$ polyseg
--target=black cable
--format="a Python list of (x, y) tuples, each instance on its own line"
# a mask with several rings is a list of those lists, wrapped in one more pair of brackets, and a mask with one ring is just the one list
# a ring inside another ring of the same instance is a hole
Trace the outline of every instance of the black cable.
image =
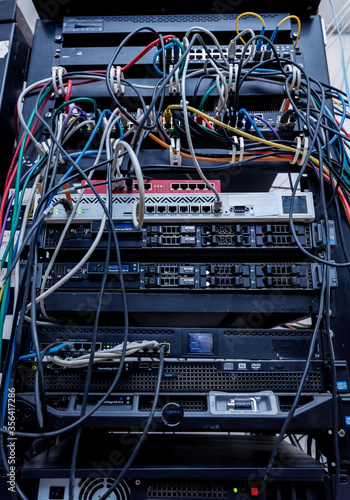
[(272, 451), (267, 465), (265, 470), (265, 474), (263, 480), (263, 485), (268, 480), (273, 464), (285, 434), (291, 422), (299, 402), (303, 387), (307, 377), (314, 351), (323, 315), (326, 287), (327, 281), (326, 279), (327, 267), (324, 265), (322, 277), (323, 277), (321, 286), (319, 308), (316, 322), (310, 344), (309, 350), (304, 369), (298, 388), (291, 407), (285, 420), (284, 421), (278, 437), (277, 436), (276, 442)]
[(163, 375), (165, 346), (161, 346), (159, 353), (159, 362), (158, 375), (157, 382), (152, 405), (147, 421), (140, 438), (131, 455), (127, 461), (125, 465), (112, 485), (108, 489), (100, 498), (100, 500), (107, 500), (108, 497), (119, 484), (125, 476), (137, 455), (142, 445), (146, 438), (153, 420), (156, 409), (159, 396), (162, 379)]
[[(99, 299), (95, 316), (91, 345), (91, 352), (87, 369), (86, 374), (84, 389), (81, 407), (80, 417), (83, 417), (86, 411), (88, 401), (90, 381), (91, 381), (94, 359), (94, 355), (96, 347), (97, 333), (99, 318), (102, 307), (102, 303), (104, 295), (105, 287), (107, 281), (111, 247), (111, 229), (108, 234), (105, 260), (104, 265), (104, 269), (101, 281)], [(76, 464), (79, 446), (82, 430), (82, 423), (77, 427), (71, 461), (69, 484), (69, 500), (74, 500), (74, 484)], [(111, 211), (112, 205), (112, 195), (111, 170), (108, 168), (108, 206)]]
[[(122, 49), (134, 36), (142, 31), (149, 31), (153, 34), (155, 39), (159, 39), (160, 41), (163, 52), (164, 52), (164, 41), (162, 37), (151, 27), (145, 26), (137, 29), (127, 35), (115, 51), (107, 66), (106, 71), (106, 83), (107, 89), (114, 103), (128, 119), (135, 125), (139, 125), (136, 119), (121, 105), (120, 100), (116, 96), (112, 88), (109, 76), (111, 72), (112, 67), (119, 54)], [(153, 106), (153, 102), (148, 109), (151, 111)], [(144, 114), (147, 114), (147, 118), (149, 114), (145, 109)], [(143, 128), (148, 128), (148, 126), (144, 126)], [(153, 123), (152, 129), (154, 125)]]
[[(197, 108), (196, 103), (197, 95), (201, 84), (204, 79), (208, 79), (213, 80), (215, 79), (215, 76), (207, 74), (203, 74), (199, 79), (198, 77), (195, 87), (193, 91), (192, 100), (192, 107)], [(208, 91), (211, 85), (210, 85), (208, 89), (207, 89)]]
[[(118, 241), (116, 233), (114, 230), (113, 222), (108, 210), (100, 196), (97, 192), (90, 180), (78, 165), (71, 159), (70, 159), (77, 170), (94, 192), (101, 205), (105, 211), (111, 228), (117, 255), (117, 260), (119, 271), (119, 277), (121, 285), (121, 289), (123, 302), (124, 318), (124, 330), (125, 328), (124, 343), (120, 363), (116, 376), (111, 386), (105, 395), (101, 399), (89, 412), (72, 424), (64, 428), (57, 431), (38, 433), (34, 433), (16, 432), (16, 436), (27, 437), (44, 437), (54, 436), (72, 429), (83, 422), (97, 410), (109, 396), (118, 382), (122, 370), (126, 352), (126, 346), (128, 335), (128, 325), (129, 325), (126, 295), (124, 280), (122, 270), (121, 259)], [(58, 143), (52, 131), (53, 140), (61, 151), (65, 152), (61, 144)], [(46, 215), (42, 212), (40, 218), (36, 220), (36, 230), (41, 223), (41, 219)], [(9, 433), (4, 429), (0, 429), (0, 433), (5, 434)], [(26, 303), (25, 299), (22, 303)]]
[[(36, 308), (34, 304), (31, 311), (31, 332), (34, 350), (37, 358), (37, 368), (35, 372), (35, 389), (34, 387), (35, 400), (36, 414), (38, 422), (40, 428), (43, 428), (46, 417), (46, 402), (44, 378), (43, 366), (42, 359), (40, 355), (40, 344), (36, 324)], [(37, 285), (38, 254), (36, 241), (33, 241), (31, 246), (33, 250), (29, 254), (33, 252), (34, 256), (33, 260), (32, 273), (31, 303), (35, 304)], [(25, 307), (24, 303), (22, 307)]]
[[(253, 41), (258, 40), (259, 38), (266, 42), (270, 45), (275, 58), (273, 60), (274, 64), (276, 61), (282, 74), (287, 78), (288, 74), (283, 68), (281, 63), (281, 59), (273, 43), (266, 37), (262, 35), (257, 35), (250, 38), (245, 45), (242, 52), (241, 58), (239, 62), (236, 77), (236, 82), (235, 91), (233, 99), (233, 115), (236, 116), (238, 108), (239, 96), (239, 92), (242, 85), (244, 81), (251, 73), (253, 69), (244, 74), (241, 80), (241, 75), (243, 67), (243, 63), (247, 52), (249, 48)], [(255, 70), (263, 65), (268, 61), (263, 61), (254, 67), (254, 71)], [(271, 59), (268, 62), (271, 63)]]

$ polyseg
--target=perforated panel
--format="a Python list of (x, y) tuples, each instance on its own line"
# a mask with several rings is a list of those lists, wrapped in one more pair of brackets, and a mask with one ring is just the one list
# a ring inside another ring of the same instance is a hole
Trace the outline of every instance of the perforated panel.
[[(161, 410), (165, 404), (171, 403), (175, 403), (183, 407), (184, 411), (191, 412), (203, 412), (207, 410), (207, 401), (206, 396), (179, 396), (169, 397), (165, 396), (158, 400), (156, 410)], [(153, 400), (147, 396), (141, 396), (139, 404), (139, 411), (150, 411)]]
[[(249, 372), (232, 372), (218, 371), (216, 364), (212, 363), (205, 364), (195, 363), (166, 363), (164, 370), (164, 375), (161, 385), (161, 391), (200, 392), (206, 392), (215, 390), (230, 391), (254, 391), (271, 390), (277, 392), (288, 392), (297, 390), (303, 373), (298, 371), (261, 372), (257, 371)], [(85, 371), (77, 370), (66, 370), (54, 372), (47, 370), (45, 376), (45, 385), (47, 390), (60, 392), (84, 390), (85, 382)], [(123, 373), (117, 386), (116, 391), (146, 392), (155, 390), (157, 375), (156, 369), (153, 373), (139, 371)], [(94, 372), (90, 385), (90, 392), (107, 391), (115, 376), (115, 371), (111, 372)], [(322, 388), (320, 369), (316, 369), (308, 374), (304, 390), (320, 392)], [(34, 387), (34, 374), (24, 379), (26, 390), (32, 391)]]
[(216, 482), (194, 481), (170, 481), (164, 482), (160, 481), (152, 485), (148, 490), (147, 499), (172, 498), (205, 498), (207, 499), (212, 498), (223, 499), (227, 498), (227, 490), (223, 483)]

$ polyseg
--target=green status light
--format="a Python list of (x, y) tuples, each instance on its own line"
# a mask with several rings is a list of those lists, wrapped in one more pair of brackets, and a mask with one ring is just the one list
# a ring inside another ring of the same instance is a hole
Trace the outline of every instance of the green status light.
[(236, 493), (238, 493), (238, 488), (234, 487), (236, 488), (233, 488), (233, 492)]

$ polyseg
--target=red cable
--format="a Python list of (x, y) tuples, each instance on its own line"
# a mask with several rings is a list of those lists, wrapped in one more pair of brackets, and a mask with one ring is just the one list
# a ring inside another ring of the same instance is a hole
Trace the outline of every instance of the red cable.
[[(146, 47), (131, 61), (125, 66), (121, 68), (121, 72), (125, 71), (134, 64), (148, 52), (148, 51), (159, 43), (160, 43), (160, 39), (156, 39), (158, 40), (155, 40)], [(162, 38), (166, 42), (172, 38), (178, 38), (174, 35), (167, 35)]]
[[(69, 79), (67, 85), (67, 87), (64, 101), (66, 102), (70, 100), (70, 98), (72, 87), (72, 80)], [(68, 114), (69, 110), (69, 106), (66, 106), (65, 109), (65, 113)]]
[[(152, 42), (141, 51), (135, 58), (122, 68), (121, 67), (121, 72), (123, 72), (130, 68), (133, 65), (147, 53), (148, 51), (159, 43), (160, 43), (160, 39), (157, 39)], [(94, 70), (92, 71), (84, 71), (88, 73), (105, 74), (107, 70)], [(167, 35), (162, 38), (166, 42), (173, 38), (178, 38), (174, 35)]]
[[(350, 138), (350, 136), (348, 132), (343, 128), (345, 127), (341, 127), (342, 132), (343, 131), (346, 136)], [(338, 125), (340, 125), (340, 123), (336, 118), (335, 120)]]
[(207, 119), (199, 115), (197, 115), (196, 120), (197, 123), (201, 125), (203, 124), (203, 121), (207, 126), (207, 127), (214, 131), (216, 130), (214, 128)]
[[(5, 186), (1, 203), (0, 212), (0, 233), (2, 229), (3, 218), (5, 208), (8, 194), (13, 181), (17, 171), (18, 163), (16, 165), (16, 160), (20, 150), (24, 134), (23, 133), (15, 151), (5, 182)], [(51, 95), (48, 95), (42, 105), (41, 109), (39, 112), (41, 115)], [(33, 124), (31, 131), (33, 133), (40, 118), (36, 118), (35, 122)], [(26, 141), (25, 147), (25, 151), (31, 139), (28, 137)]]

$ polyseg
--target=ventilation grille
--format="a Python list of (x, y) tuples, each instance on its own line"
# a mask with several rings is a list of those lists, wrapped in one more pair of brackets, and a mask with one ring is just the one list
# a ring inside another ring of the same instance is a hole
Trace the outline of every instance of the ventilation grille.
[[(189, 499), (208, 500), (233, 498), (232, 493), (232, 481), (220, 481), (172, 480), (170, 479), (166, 481), (158, 481), (148, 487), (147, 500), (172, 499)], [(275, 499), (292, 500), (310, 500), (316, 498), (320, 500), (326, 500), (325, 483), (307, 483), (300, 481), (295, 482), (289, 481), (278, 482), (274, 481), (266, 486), (267, 492), (265, 498), (271, 500)], [(238, 489), (238, 494), (234, 495), (237, 499), (244, 499), (253, 498), (247, 492), (250, 488), (249, 481), (234, 481)]]
[(181, 498), (226, 499), (227, 497), (227, 489), (223, 483), (207, 481), (168, 481), (164, 482), (160, 481), (150, 486), (148, 490), (147, 497), (148, 499), (173, 498)]
[(265, 337), (263, 336), (272, 337), (295, 337), (293, 336), (302, 337), (312, 337), (313, 333), (313, 330), (305, 329), (299, 329), (291, 330), (287, 329), (283, 330), (277, 330), (270, 329), (272, 330), (247, 330), (243, 331), (235, 330), (228, 330), (224, 331), (224, 335), (229, 336), (245, 336), (250, 337), (254, 336)]
[[(294, 399), (293, 397), (283, 396), (279, 396), (278, 401), (279, 399), (279, 406), (281, 411), (284, 412), (289, 412), (292, 406)], [(313, 401), (315, 399), (311, 396), (301, 396), (298, 403), (297, 408), (299, 408)]]
[[(271, 390), (277, 392), (294, 392), (298, 389), (302, 376), (302, 371), (262, 372), (218, 372), (216, 364), (172, 363), (166, 363), (164, 370), (164, 375), (161, 385), (161, 391), (194, 392), (223, 391), (254, 391)], [(85, 384), (85, 371), (69, 369), (52, 372), (47, 370), (45, 374), (45, 386), (48, 391), (58, 392), (83, 391)], [(123, 373), (116, 388), (116, 391), (150, 392), (155, 390), (157, 378), (157, 373), (132, 371)], [(90, 385), (90, 392), (104, 392), (109, 388), (115, 376), (115, 372), (104, 372), (94, 372)], [(322, 389), (322, 382), (319, 367), (309, 373), (303, 390), (319, 393)], [(23, 380), (26, 390), (32, 391), (34, 387), (34, 375), (31, 374)]]
[[(85, 334), (91, 335), (93, 332), (93, 327), (69, 327), (65, 328), (61, 327), (56, 327), (40, 327), (39, 333), (43, 335), (50, 335), (54, 334), (58, 335)], [(174, 335), (174, 329), (151, 328), (129, 328), (129, 333), (135, 335)], [(124, 328), (98, 327), (98, 334), (120, 334), (124, 335)]]
[[(78, 483), (78, 496), (78, 500), (90, 500), (99, 498), (114, 484), (114, 479), (106, 478), (82, 478)], [(108, 498), (111, 500), (129, 500), (130, 496), (130, 489), (126, 481), (122, 480), (113, 490), (113, 491)]]
[[(99, 17), (104, 21), (109, 22), (118, 22), (148, 23), (163, 23), (186, 22), (196, 23), (197, 24), (201, 22), (221, 22), (224, 20), (234, 20), (237, 18), (237, 14), (230, 14), (226, 13), (217, 15), (213, 14), (194, 14), (164, 15), (156, 14), (158, 15), (116, 16), (103, 16)], [(97, 17), (91, 16), (75, 16), (74, 19), (81, 20), (91, 20), (95, 21)], [(270, 18), (274, 19), (278, 18), (278, 15), (273, 13), (264, 13), (264, 19)], [(247, 15), (244, 19), (254, 18), (254, 16)]]
[[(166, 404), (171, 403), (175, 403), (182, 406), (185, 412), (203, 412), (207, 411), (207, 400), (206, 396), (185, 396), (175, 397), (164, 396), (158, 400), (156, 410), (158, 411), (162, 409)], [(147, 396), (141, 396), (139, 402), (139, 411), (150, 411), (152, 404), (153, 400)]]

